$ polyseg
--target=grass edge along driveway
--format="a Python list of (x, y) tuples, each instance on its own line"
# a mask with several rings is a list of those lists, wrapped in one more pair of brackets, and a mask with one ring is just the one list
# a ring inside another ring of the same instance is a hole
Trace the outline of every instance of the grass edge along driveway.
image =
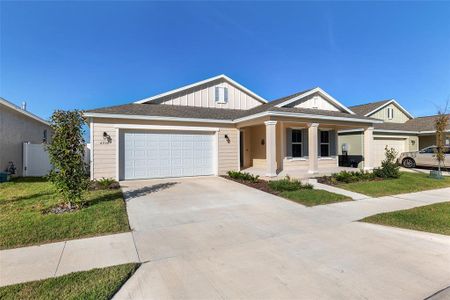
[(62, 202), (52, 184), (43, 178), (17, 178), (10, 182), (0, 184), (0, 249), (14, 248), (73, 239), (130, 231), (126, 209), (121, 189), (111, 190), (103, 190), (89, 191), (86, 195), (86, 207), (74, 212), (67, 212), (62, 214), (44, 213), (49, 209)]
[(140, 265), (132, 263), (80, 272), (71, 273), (58, 277), (1, 287), (0, 288), (0, 299), (94, 299), (110, 299), (134, 273)]
[(438, 179), (430, 178), (427, 174), (419, 173), (402, 172), (400, 178), (375, 181), (365, 181), (359, 182), (338, 184), (336, 187), (342, 188), (351, 191), (374, 197), (377, 197), (416, 192), (427, 190), (450, 187), (450, 177), (444, 177), (444, 179)]
[[(402, 228), (446, 235), (450, 235), (450, 202), (444, 202), (403, 210), (378, 214), (364, 218), (360, 221), (369, 223)], [(450, 201), (450, 194), (449, 199)]]

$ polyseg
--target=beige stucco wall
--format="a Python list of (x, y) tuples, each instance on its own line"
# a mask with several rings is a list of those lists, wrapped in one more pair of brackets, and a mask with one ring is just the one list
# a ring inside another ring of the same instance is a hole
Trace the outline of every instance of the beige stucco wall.
[[(202, 107), (208, 107), (232, 109), (243, 109), (243, 110), (252, 108), (262, 104), (261, 102), (246, 92), (224, 80), (217, 80), (203, 85), (188, 89), (175, 94), (170, 95), (157, 100), (156, 103), (171, 105), (191, 106)], [(228, 87), (228, 102), (224, 104), (218, 103), (215, 100), (215, 86)]]
[[(251, 155), (252, 159), (265, 159), (266, 157), (266, 147), (265, 143), (266, 137), (265, 125), (258, 125), (260, 126), (256, 126), (250, 127), (251, 149)], [(264, 140), (264, 145), (262, 144), (262, 140)]]
[[(402, 112), (397, 106), (391, 103), (387, 106), (369, 116), (370, 117), (383, 120), (386, 122), (403, 123), (409, 120), (409, 117)], [(393, 108), (394, 112), (394, 114), (393, 119), (388, 119), (388, 108)]]
[(343, 144), (348, 144), (349, 146), (349, 155), (362, 155), (363, 151), (363, 134), (361, 133), (354, 133), (356, 134), (340, 135), (338, 137), (338, 155), (342, 155), (342, 148)]
[[(92, 166), (93, 178), (116, 178), (117, 166), (117, 132), (115, 125), (133, 124), (140, 125), (184, 126), (207, 127), (220, 128), (217, 134), (218, 142), (218, 171), (221, 176), (230, 170), (239, 170), (239, 142), (238, 135), (239, 131), (232, 125), (209, 123), (173, 122), (152, 121), (138, 120), (117, 119), (93, 118), (91, 126), (93, 142), (92, 149), (93, 162)], [(106, 132), (111, 138), (111, 143), (105, 143), (102, 132)], [(230, 142), (228, 143), (225, 138), (225, 134), (229, 136)]]
[(29, 117), (10, 108), (0, 104), (0, 171), (3, 171), (7, 168), (9, 161), (12, 161), (16, 167), (16, 176), (22, 176), (23, 162), (23, 142), (42, 143), (44, 135), (44, 130), (47, 129), (47, 137), (49, 141), (51, 137), (50, 127), (43, 123)]
[[(347, 143), (350, 147), (348, 155), (363, 155), (363, 133), (356, 133), (354, 134), (347, 134), (338, 136), (338, 154), (342, 156), (342, 144)], [(419, 140), (418, 136), (404, 136), (383, 134), (379, 134), (375, 133), (373, 137), (381, 137), (400, 138), (404, 138), (406, 143), (406, 151), (417, 151), (419, 148)]]

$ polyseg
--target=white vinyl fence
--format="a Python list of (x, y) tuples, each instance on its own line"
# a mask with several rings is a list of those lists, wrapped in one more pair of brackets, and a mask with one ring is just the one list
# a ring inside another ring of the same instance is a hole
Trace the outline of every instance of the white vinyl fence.
[(44, 144), (33, 144), (25, 142), (23, 145), (23, 177), (30, 176), (44, 176), (48, 174), (51, 169), (51, 165), (49, 159), (48, 153), (46, 152)]

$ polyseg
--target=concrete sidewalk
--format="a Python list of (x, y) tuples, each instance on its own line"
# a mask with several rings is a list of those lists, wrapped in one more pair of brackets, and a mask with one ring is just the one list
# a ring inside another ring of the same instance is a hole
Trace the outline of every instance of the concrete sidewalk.
[(340, 188), (325, 184), (319, 183), (318, 183), (317, 179), (308, 179), (308, 183), (313, 185), (314, 189), (324, 190), (329, 192), (346, 196), (351, 198), (354, 200), (361, 200), (370, 198), (372, 197), (363, 194), (350, 191)]
[(60, 276), (68, 273), (93, 269), (133, 262), (139, 262), (137, 252), (133, 241), (132, 232), (118, 234), (53, 243), (36, 246), (4, 250), (0, 251), (0, 286), (2, 286)]

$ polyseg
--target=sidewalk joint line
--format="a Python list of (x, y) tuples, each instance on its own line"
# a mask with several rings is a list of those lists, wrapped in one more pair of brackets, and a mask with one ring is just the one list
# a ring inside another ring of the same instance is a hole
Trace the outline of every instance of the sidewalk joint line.
[(67, 241), (65, 241), (64, 244), (62, 251), (60, 255), (56, 269), (54, 273), (54, 276), (56, 276), (58, 270), (61, 262), (62, 258), (65, 248), (65, 247), (67, 243)]
[(134, 230), (132, 230), (131, 233), (134, 246), (138, 259), (139, 262), (141, 262), (140, 256), (138, 251), (137, 249), (136, 242), (134, 236)]

